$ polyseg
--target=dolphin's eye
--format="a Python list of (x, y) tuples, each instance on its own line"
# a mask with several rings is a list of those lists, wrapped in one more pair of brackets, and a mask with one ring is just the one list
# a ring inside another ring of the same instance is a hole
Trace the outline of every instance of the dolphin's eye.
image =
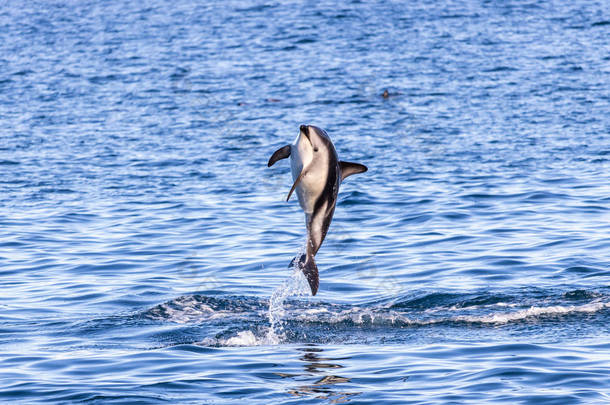
[(314, 152), (317, 152), (318, 151), (318, 147), (314, 147)]

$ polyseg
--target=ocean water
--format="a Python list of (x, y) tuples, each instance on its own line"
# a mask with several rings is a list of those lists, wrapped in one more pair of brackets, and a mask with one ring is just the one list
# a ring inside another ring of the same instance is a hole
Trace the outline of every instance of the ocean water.
[[(0, 403), (218, 403), (573, 404), (610, 402), (610, 9), (605, 1), (325, 1), (127, 2), (111, 1), (0, 1)], [(306, 241), (303, 215), (295, 199), (284, 201), (292, 183), (288, 161), (266, 168), (271, 153), (296, 137), (300, 123), (326, 128), (341, 158), (366, 164), (370, 171), (344, 181), (329, 234), (316, 258), (321, 278), (318, 296), (310, 297), (304, 277), (287, 266)]]

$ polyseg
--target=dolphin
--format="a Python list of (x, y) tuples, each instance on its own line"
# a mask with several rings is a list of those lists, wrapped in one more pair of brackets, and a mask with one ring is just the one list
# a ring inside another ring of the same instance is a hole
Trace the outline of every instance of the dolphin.
[[(340, 161), (332, 141), (325, 131), (315, 126), (309, 125), (301, 125), (299, 133), (293, 144), (286, 145), (274, 152), (268, 162), (269, 168), (279, 160), (290, 157), (292, 176), (294, 182), (287, 197), (286, 202), (295, 190), (301, 207), (305, 214), (307, 233), (307, 240), (306, 253), (299, 258), (299, 267), (307, 278), (312, 294), (316, 295), (319, 285), (319, 274), (314, 258), (325, 238), (333, 216), (340, 184), (347, 177), (354, 174), (366, 172), (368, 168), (362, 164)], [(297, 258), (295, 257), (290, 264), (293, 265)]]

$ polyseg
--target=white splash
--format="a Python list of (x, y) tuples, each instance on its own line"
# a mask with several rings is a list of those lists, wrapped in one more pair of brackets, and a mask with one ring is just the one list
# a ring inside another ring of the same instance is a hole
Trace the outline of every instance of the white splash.
[(253, 332), (248, 330), (244, 331), (238, 332), (237, 336), (232, 337), (225, 340), (221, 342), (221, 345), (226, 346), (256, 346), (261, 344), (261, 341), (255, 336)]
[(256, 337), (256, 336), (253, 332), (248, 330), (238, 332), (236, 336), (233, 336), (229, 338), (217, 338), (209, 337), (204, 339), (196, 344), (204, 346), (238, 347), (245, 346), (257, 346), (265, 344), (264, 340)]
[[(206, 339), (200, 344), (209, 345), (219, 344), (222, 346), (243, 346), (276, 345), (280, 344), (285, 340), (284, 323), (283, 319), (288, 314), (283, 304), (287, 298), (294, 296), (310, 296), (310, 288), (306, 278), (296, 263), (292, 268), (292, 274), (279, 286), (273, 292), (269, 301), (268, 317), (270, 325), (266, 336), (262, 337), (257, 337), (251, 330), (239, 331), (236, 336), (225, 339)], [(303, 253), (300, 251), (297, 258)]]
[(265, 341), (268, 344), (276, 345), (281, 343), (285, 337), (283, 319), (286, 313), (284, 306), (284, 302), (288, 297), (295, 296), (306, 296), (310, 294), (310, 288), (305, 276), (295, 263), (291, 276), (278, 287), (273, 292), (269, 302), (269, 309), (268, 314), (270, 325)]

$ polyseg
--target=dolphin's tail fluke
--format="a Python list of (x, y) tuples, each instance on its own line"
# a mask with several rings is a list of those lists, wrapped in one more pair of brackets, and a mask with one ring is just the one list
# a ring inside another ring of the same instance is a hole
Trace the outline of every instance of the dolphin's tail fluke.
[[(313, 257), (308, 258), (304, 253), (298, 260), (298, 265), (305, 275), (311, 289), (312, 295), (315, 296), (317, 292), (319, 285), (319, 276), (318, 269)], [(295, 266), (294, 265), (297, 260), (297, 256), (291, 260), (290, 267)]]
[(319, 285), (319, 276), (318, 269), (316, 265), (313, 257), (312, 257), (303, 264), (302, 270), (306, 277), (311, 289), (313, 297), (317, 292)]

